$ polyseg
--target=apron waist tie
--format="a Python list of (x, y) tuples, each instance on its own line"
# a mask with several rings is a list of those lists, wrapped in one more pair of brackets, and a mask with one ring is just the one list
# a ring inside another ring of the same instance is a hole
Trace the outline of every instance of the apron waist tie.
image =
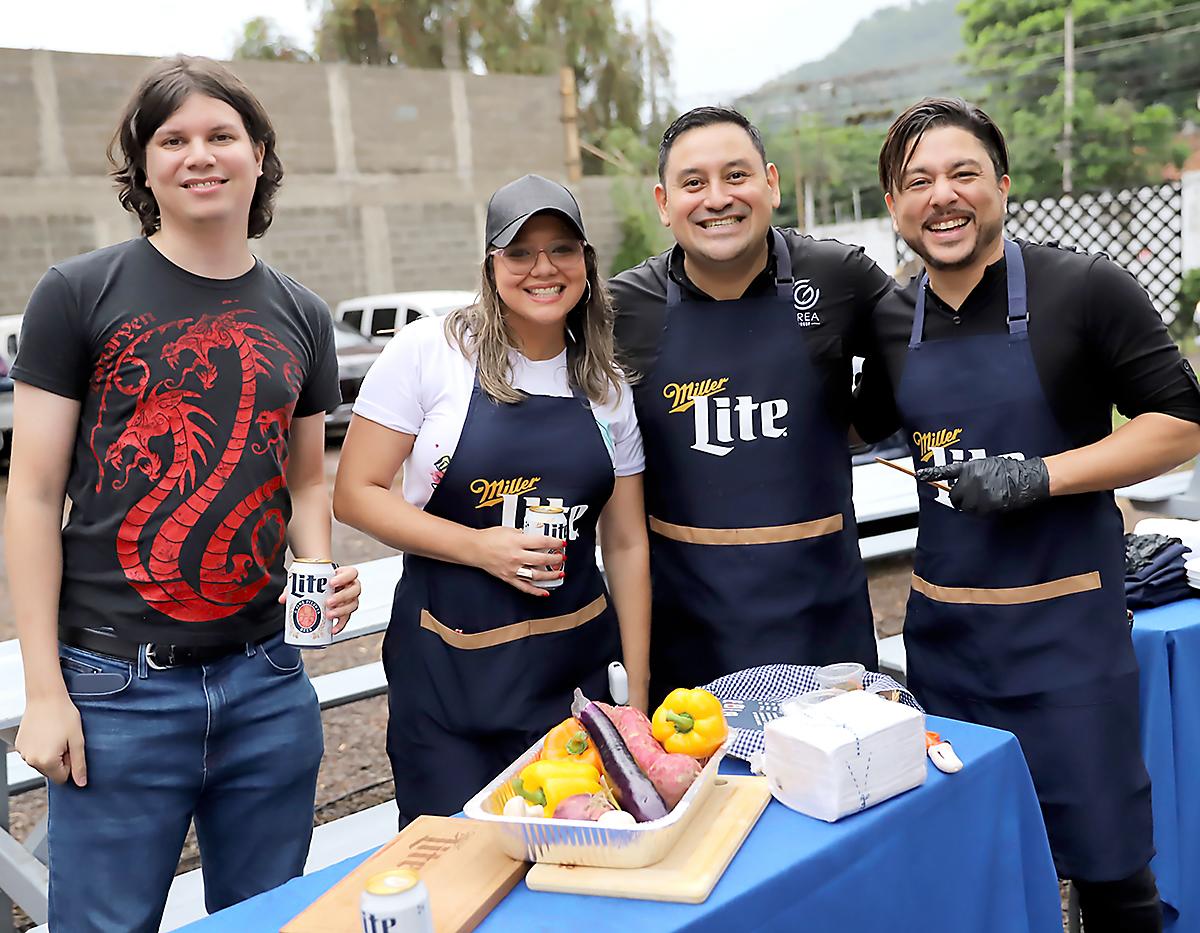
[(493, 647), (533, 636), (565, 631), (581, 626), (602, 614), (607, 607), (607, 599), (603, 594), (590, 603), (575, 612), (557, 616), (518, 622), (479, 633), (467, 634), (449, 628), (441, 623), (426, 609), (421, 610), (420, 627), (430, 631), (451, 647), (467, 650)]
[(912, 589), (937, 602), (956, 604), (993, 605), (1021, 605), (1101, 589), (1101, 580), (1099, 572), (1094, 571), (1061, 578), (1043, 583), (1017, 587), (993, 588), (951, 587), (932, 584), (914, 573), (911, 582)]
[(811, 521), (785, 525), (744, 528), (705, 528), (672, 524), (651, 516), (649, 520), (649, 529), (664, 537), (686, 543), (709, 545), (744, 545), (781, 543), (828, 535), (841, 531), (844, 523), (842, 514), (838, 514)]

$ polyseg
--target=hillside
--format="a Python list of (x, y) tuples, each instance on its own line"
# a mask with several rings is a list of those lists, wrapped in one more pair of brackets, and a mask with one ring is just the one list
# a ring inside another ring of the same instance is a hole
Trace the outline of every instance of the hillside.
[(822, 59), (800, 65), (739, 99), (737, 105), (766, 127), (792, 122), (803, 115), (817, 115), (832, 123), (885, 123), (908, 103), (928, 94), (970, 94), (974, 86), (958, 59), (964, 48), (961, 33), (961, 20), (955, 10), (958, 0), (928, 0), (885, 8), (858, 23), (844, 42)]

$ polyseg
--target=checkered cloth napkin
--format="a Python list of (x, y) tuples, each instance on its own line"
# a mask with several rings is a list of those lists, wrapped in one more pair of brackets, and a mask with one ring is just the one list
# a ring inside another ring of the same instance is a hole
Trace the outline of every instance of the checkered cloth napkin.
[[(702, 686), (720, 699), (731, 732), (728, 754), (746, 761), (751, 761), (751, 755), (764, 749), (764, 724), (782, 715), (781, 704), (790, 698), (820, 688), (815, 676), (816, 666), (780, 665), (754, 667), (726, 675)], [(864, 690), (877, 693), (894, 690), (899, 692), (899, 702), (924, 712), (913, 695), (892, 678), (880, 673), (868, 671), (864, 676)]]

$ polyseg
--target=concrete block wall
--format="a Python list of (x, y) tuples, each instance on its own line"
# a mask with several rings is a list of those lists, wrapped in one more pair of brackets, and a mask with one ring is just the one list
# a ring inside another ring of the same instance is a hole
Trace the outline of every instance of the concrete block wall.
[[(474, 288), (478, 280), (486, 202), (494, 188), (530, 171), (565, 180), (565, 157), (558, 78), (337, 65), (237, 62), (232, 67), (260, 97), (274, 121), (286, 174), (270, 232), (251, 246), (266, 260), (310, 287), (330, 303), (366, 293), (437, 288)], [(20, 313), (36, 281), (52, 263), (138, 234), (138, 223), (116, 201), (105, 153), (122, 108), (152, 59), (0, 48), (0, 125), (5, 143), (0, 149), (0, 314)], [(586, 178), (577, 188), (591, 236), (605, 258), (616, 245), (617, 227), (608, 178)]]

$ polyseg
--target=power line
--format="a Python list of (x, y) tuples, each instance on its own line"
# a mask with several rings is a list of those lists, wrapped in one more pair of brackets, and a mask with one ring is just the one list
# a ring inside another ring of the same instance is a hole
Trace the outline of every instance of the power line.
[[(801, 94), (828, 86), (835, 88), (911, 75), (914, 65), (906, 65), (851, 73), (824, 79), (795, 83), (790, 89)], [(1087, 45), (1076, 45), (1075, 52), (1077, 57), (1168, 38), (1200, 32), (1200, 22)], [(1057, 52), (1025, 57), (1015, 63), (1018, 67), (1031, 65), (1062, 65), (1063, 53)], [(977, 66), (970, 69), (970, 75), (1010, 73), (1014, 66), (1013, 62), (988, 66)], [(947, 67), (960, 67), (965, 64), (959, 55), (926, 60), (922, 65), (923, 69), (933, 64)], [(1177, 10), (1200, 10), (1200, 1)], [(770, 90), (782, 91), (788, 86), (782, 83)], [(1061, 30), (1042, 35), (1063, 35)], [(1021, 77), (1031, 72), (1023, 70)]]

